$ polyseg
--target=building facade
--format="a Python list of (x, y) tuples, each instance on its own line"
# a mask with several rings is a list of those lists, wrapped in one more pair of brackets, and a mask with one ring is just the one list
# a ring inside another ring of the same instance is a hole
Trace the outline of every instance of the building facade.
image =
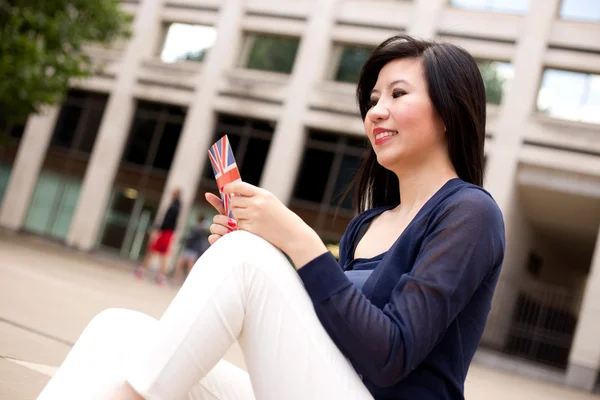
[(567, 384), (590, 390), (597, 384), (600, 359), (600, 64), (600, 3), (592, 0), (211, 0), (124, 0), (121, 7), (135, 16), (132, 38), (109, 49), (90, 46), (88, 51), (102, 69), (90, 79), (75, 83), (62, 104), (30, 117), (25, 126), (7, 126), (11, 142), (0, 148), (0, 225), (5, 229), (44, 236), (81, 250), (114, 252), (134, 261), (143, 257), (149, 227), (168, 203), (172, 188), (183, 190), (182, 232), (198, 212), (211, 213), (202, 193), (216, 190), (206, 156), (209, 145), (225, 133), (229, 136), (244, 180), (270, 190), (319, 232), (333, 250), (352, 215), (351, 198), (341, 196), (358, 167), (366, 143), (354, 96), (357, 75), (370, 50), (384, 39), (399, 32), (451, 42), (463, 46), (478, 60), (486, 85), (488, 104), (485, 184), (504, 212), (507, 236), (507, 254), (482, 345), (556, 369)]

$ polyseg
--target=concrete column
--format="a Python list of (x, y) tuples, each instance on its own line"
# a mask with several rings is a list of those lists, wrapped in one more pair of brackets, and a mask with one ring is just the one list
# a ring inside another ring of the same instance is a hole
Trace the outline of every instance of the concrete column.
[(38, 180), (39, 173), (45, 159), (46, 153), (52, 137), (59, 111), (59, 107), (52, 107), (44, 109), (40, 114), (31, 116), (27, 121), (24, 133), (16, 157), (0, 213), (0, 225), (13, 230), (19, 230), (22, 226), (27, 214), (28, 208)]
[(244, 11), (243, 0), (227, 0), (221, 7), (216, 27), (217, 31), (217, 38), (215, 44), (208, 52), (202, 66), (202, 71), (196, 83), (195, 96), (188, 110), (182, 131), (161, 201), (161, 215), (168, 206), (171, 200), (172, 189), (179, 187), (182, 191), (182, 208), (180, 214), (180, 222), (178, 231), (182, 230), (193, 202), (200, 177), (207, 158), (207, 152), (211, 142), (214, 125), (215, 112), (211, 105), (215, 103), (221, 78), (223, 71), (234, 66), (242, 40), (241, 22)]
[(500, 278), (499, 289), (496, 293), (489, 320), (488, 328), (496, 330), (491, 335), (489, 331), (485, 335), (495, 337), (498, 345), (502, 346), (512, 317), (512, 313), (519, 289), (515, 283), (520, 282), (524, 272), (523, 269), (529, 248), (530, 235), (528, 226), (524, 223), (516, 192), (516, 177), (519, 150), (521, 146), (524, 126), (535, 108), (537, 93), (544, 66), (543, 61), (552, 25), (558, 12), (559, 0), (532, 0), (518, 43), (513, 61), (515, 73), (511, 88), (505, 95), (494, 139), (494, 151), (488, 156), (486, 176), (484, 186), (494, 197), (503, 212), (506, 226), (506, 255)]
[(115, 84), (114, 89), (109, 98), (85, 175), (80, 195), (67, 239), (69, 245), (85, 250), (91, 249), (95, 244), (97, 235), (106, 209), (114, 179), (119, 166), (123, 150), (128, 138), (128, 131), (134, 111), (134, 100), (132, 95), (136, 80), (136, 73), (143, 59), (149, 56), (154, 49), (154, 41), (148, 38), (156, 39), (160, 28), (160, 15), (162, 0), (143, 0), (140, 4), (134, 20), (133, 35), (126, 48)]
[(569, 357), (569, 364), (567, 370), (566, 381), (567, 385), (590, 391), (594, 389), (598, 372), (600, 368), (600, 322), (599, 318), (600, 314), (600, 229), (599, 229), (594, 252), (592, 260), (574, 338)]
[(448, 0), (414, 0), (414, 13), (411, 24), (408, 28), (408, 32), (409, 34), (418, 38), (431, 39), (435, 37), (438, 20), (441, 13), (445, 6), (449, 4)]
[(316, 1), (300, 43), (286, 98), (281, 117), (278, 121), (261, 180), (260, 186), (272, 192), (284, 203), (288, 203), (291, 197), (303, 151), (305, 138), (304, 119), (310, 96), (316, 85), (324, 75), (326, 64), (314, 60), (325, 60), (329, 57), (331, 32), (335, 18), (335, 12), (339, 0), (320, 0)]
[(521, 145), (524, 127), (536, 105), (539, 85), (543, 71), (544, 65), (543, 61), (552, 25), (558, 12), (559, 0), (530, 0), (530, 7), (518, 43), (513, 61), (515, 72), (511, 88), (505, 95), (494, 139), (494, 152), (489, 155), (486, 181), (485, 186), (493, 194), (503, 211), (507, 209), (513, 195), (514, 181), (519, 150)]

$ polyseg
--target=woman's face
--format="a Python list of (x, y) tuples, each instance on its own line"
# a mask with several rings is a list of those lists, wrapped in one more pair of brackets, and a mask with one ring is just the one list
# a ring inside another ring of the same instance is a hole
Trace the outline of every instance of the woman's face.
[(419, 165), (438, 155), (447, 157), (447, 145), (445, 137), (445, 128), (443, 122), (435, 110), (430, 100), (421, 60), (417, 58), (404, 58), (389, 62), (381, 70), (370, 97), (370, 106), (364, 122), (365, 131), (373, 147), (379, 163), (384, 167), (394, 172)]

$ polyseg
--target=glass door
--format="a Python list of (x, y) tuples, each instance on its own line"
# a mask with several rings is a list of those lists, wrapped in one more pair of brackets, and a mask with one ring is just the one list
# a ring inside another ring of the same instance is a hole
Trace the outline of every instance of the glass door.
[(64, 240), (67, 235), (80, 191), (81, 183), (78, 179), (47, 171), (41, 171), (32, 200), (29, 207), (24, 226), (25, 230), (38, 234), (52, 237)]
[(144, 256), (147, 245), (148, 237), (147, 233), (151, 226), (159, 206), (160, 194), (140, 193), (136, 190), (131, 188), (119, 188), (113, 192), (99, 241), (100, 246), (118, 251), (121, 255), (132, 260), (138, 260)]
[(11, 165), (0, 164), (0, 206), (2, 203), (2, 201), (5, 193), (8, 186), (9, 181), (12, 168)]

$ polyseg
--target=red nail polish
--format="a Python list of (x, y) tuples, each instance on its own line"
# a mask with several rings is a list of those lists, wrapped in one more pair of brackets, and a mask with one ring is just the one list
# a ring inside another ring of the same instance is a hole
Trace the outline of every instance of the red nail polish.
[(221, 193), (223, 191), (224, 187), (225, 186), (221, 186), (220, 189)]
[(233, 228), (234, 227), (238, 226), (237, 225), (237, 222), (235, 220), (231, 219), (228, 221), (228, 225)]
[(228, 233), (230, 233), (234, 231), (230, 229), (229, 230), (228, 228)]

